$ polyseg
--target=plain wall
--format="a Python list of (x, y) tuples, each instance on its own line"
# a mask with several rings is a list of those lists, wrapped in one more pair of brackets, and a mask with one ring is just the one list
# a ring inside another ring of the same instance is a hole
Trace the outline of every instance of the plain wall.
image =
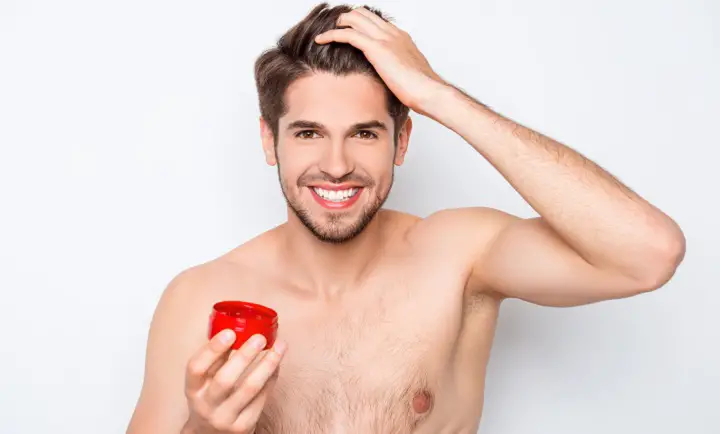
[[(253, 60), (314, 5), (305, 1), (0, 1), (0, 408), (0, 433), (124, 433), (142, 383), (146, 335), (155, 306), (168, 281), (184, 269), (215, 257), (287, 218), (275, 169), (264, 164), (259, 138), (258, 111), (252, 72)], [(678, 221), (687, 236), (687, 258), (672, 281), (659, 291), (631, 299), (568, 309), (543, 308), (516, 301), (504, 303), (488, 375), (485, 414), (479, 432), (493, 434), (720, 434), (717, 410), (720, 387), (720, 276), (718, 215), (720, 86), (720, 7), (718, 1), (558, 1), (506, 0), (421, 2), (408, 0), (376, 2), (410, 33), (438, 73), (503, 114), (571, 146), (591, 158)], [(442, 208), (477, 205), (495, 207), (527, 218), (535, 214), (493, 168), (455, 134), (418, 114), (406, 164), (396, 171), (396, 183), (387, 207), (424, 215)]]

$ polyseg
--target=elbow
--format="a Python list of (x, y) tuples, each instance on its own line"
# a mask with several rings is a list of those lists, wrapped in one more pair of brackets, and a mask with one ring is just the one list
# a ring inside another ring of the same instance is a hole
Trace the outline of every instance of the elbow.
[(686, 250), (686, 239), (683, 233), (677, 225), (673, 223), (673, 228), (662, 235), (658, 234), (648, 248), (646, 254), (643, 259), (644, 264), (642, 273), (638, 276), (642, 292), (648, 292), (653, 291), (662, 287), (674, 276), (677, 269), (684, 259)]

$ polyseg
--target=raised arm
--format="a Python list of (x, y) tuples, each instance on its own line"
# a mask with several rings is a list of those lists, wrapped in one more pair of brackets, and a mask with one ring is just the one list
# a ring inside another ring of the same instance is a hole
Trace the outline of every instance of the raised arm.
[(496, 211), (477, 209), (446, 211), (430, 217), (424, 226), (432, 233), (436, 231), (439, 240), (455, 240), (457, 253), (467, 257), (470, 278), (468, 284), (473, 287), (491, 289), (500, 294), (549, 305), (570, 305), (626, 296), (658, 288), (669, 279), (684, 256), (685, 238), (675, 222), (590, 160), (552, 139), (499, 115), (442, 80), (432, 69), (408, 34), (362, 7), (340, 17), (338, 25), (346, 28), (331, 30), (316, 38), (317, 43), (342, 42), (349, 43), (362, 50), (391, 91), (410, 108), (435, 120), (459, 134), (500, 172), (541, 217), (536, 219), (523, 220)]
[(484, 284), (507, 296), (550, 305), (570, 305), (629, 296), (658, 288), (668, 281), (685, 255), (685, 238), (675, 222), (596, 164), (563, 144), (503, 117), (449, 86), (436, 101), (437, 119), (463, 137), (503, 175), (541, 217), (532, 219), (519, 219), (503, 213), (484, 210), (459, 210), (441, 218), (456, 221), (453, 227), (469, 232), (491, 230), (491, 239), (484, 235), (475, 247), (472, 268), (473, 281)]

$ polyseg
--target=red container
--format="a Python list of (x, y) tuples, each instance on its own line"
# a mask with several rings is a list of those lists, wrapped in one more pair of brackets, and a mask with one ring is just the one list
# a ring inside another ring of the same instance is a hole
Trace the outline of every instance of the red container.
[(237, 349), (254, 334), (263, 334), (267, 341), (265, 349), (269, 349), (274, 343), (277, 335), (278, 317), (277, 312), (265, 306), (253, 303), (241, 301), (223, 301), (215, 304), (210, 315), (208, 337), (211, 338), (224, 329), (232, 329), (237, 336), (231, 348)]

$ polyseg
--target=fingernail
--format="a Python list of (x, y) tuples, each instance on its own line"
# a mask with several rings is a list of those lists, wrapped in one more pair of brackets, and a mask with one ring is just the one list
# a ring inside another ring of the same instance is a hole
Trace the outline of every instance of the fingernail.
[(284, 354), (287, 348), (287, 344), (283, 341), (277, 340), (274, 346), (274, 351), (280, 355)]
[(264, 348), (266, 343), (265, 339), (263, 335), (254, 335), (252, 338), (251, 346), (255, 348), (256, 349), (262, 349)]
[(225, 330), (221, 332), (220, 340), (223, 344), (227, 344), (231, 342), (235, 337), (235, 333), (231, 330)]

